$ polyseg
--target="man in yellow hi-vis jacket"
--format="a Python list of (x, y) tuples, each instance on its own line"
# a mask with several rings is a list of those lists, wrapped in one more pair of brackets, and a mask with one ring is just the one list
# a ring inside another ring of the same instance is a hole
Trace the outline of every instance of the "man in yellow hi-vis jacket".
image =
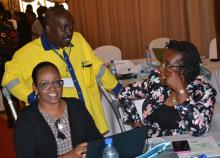
[(39, 63), (43, 61), (48, 61), (55, 64), (58, 68), (64, 81), (64, 86), (63, 97), (75, 97), (80, 99), (86, 106), (101, 133), (104, 133), (108, 131), (108, 127), (101, 104), (100, 95), (97, 83), (99, 79), (106, 90), (112, 90), (117, 95), (121, 88), (121, 86), (112, 74), (103, 66), (103, 62), (95, 56), (93, 51), (80, 33), (74, 32), (74, 24), (73, 19), (70, 13), (63, 9), (54, 7), (49, 9), (45, 17), (44, 32), (41, 37), (29, 43), (16, 52), (11, 61), (7, 62), (5, 66), (5, 72), (3, 77), (2, 86), (8, 88), (14, 96), (23, 101), (28, 102), (34, 101), (35, 97), (32, 88), (32, 81), (31, 76), (33, 68)]

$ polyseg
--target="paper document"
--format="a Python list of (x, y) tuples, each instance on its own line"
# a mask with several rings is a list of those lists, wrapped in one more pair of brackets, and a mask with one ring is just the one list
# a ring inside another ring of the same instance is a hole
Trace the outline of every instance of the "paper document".
[(117, 74), (128, 74), (132, 73), (137, 74), (140, 70), (140, 65), (135, 65), (132, 61), (128, 60), (114, 60), (114, 63), (116, 67)]

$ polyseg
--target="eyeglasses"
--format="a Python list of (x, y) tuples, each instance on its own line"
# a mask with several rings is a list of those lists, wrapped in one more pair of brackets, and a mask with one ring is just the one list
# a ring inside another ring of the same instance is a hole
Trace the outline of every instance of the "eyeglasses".
[(56, 127), (58, 133), (57, 134), (57, 138), (62, 139), (62, 140), (66, 139), (66, 137), (61, 130), (64, 128), (64, 124), (62, 123), (60, 119), (57, 119), (55, 123), (55, 127)]
[(38, 84), (39, 88), (46, 90), (48, 90), (52, 87), (50, 86), (53, 85), (53, 87), (57, 88), (61, 88), (63, 85), (63, 80), (57, 80), (52, 82), (46, 81), (44, 81)]
[(162, 63), (161, 66), (163, 68), (173, 68), (171, 67), (176, 68), (174, 67), (178, 68), (182, 68), (184, 66), (180, 65), (173, 65), (165, 63)]

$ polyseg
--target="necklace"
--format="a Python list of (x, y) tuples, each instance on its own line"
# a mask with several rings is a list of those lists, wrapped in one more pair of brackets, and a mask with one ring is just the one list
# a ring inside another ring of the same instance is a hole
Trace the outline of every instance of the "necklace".
[(175, 93), (172, 93), (171, 91), (171, 99), (172, 105), (174, 105), (178, 104), (178, 101), (177, 101)]

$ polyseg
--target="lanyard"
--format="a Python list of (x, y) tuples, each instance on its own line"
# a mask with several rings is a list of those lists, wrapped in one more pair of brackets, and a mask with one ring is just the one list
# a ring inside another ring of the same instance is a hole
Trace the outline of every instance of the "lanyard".
[[(52, 46), (52, 49), (54, 52), (55, 53), (64, 61), (66, 65), (67, 65), (67, 64), (63, 56), (61, 56), (59, 52), (54, 48)], [(71, 49), (71, 45), (68, 53), (68, 55), (70, 55)], [(65, 50), (62, 51), (65, 52)], [(66, 52), (66, 54), (67, 54), (67, 53)]]
[[(51, 46), (51, 47), (55, 54), (57, 54), (65, 63), (67, 67), (66, 68), (66, 76), (67, 76), (69, 69), (68, 71), (68, 66), (66, 62), (66, 61), (63, 56), (61, 56), (59, 52), (54, 48)], [(68, 55), (70, 55), (71, 49), (71, 45), (69, 51)], [(64, 53), (64, 50), (63, 51)]]
[[(61, 56), (56, 49), (53, 48), (53, 50), (65, 63), (69, 72), (70, 72), (72, 79), (77, 91), (77, 93), (81, 102), (84, 103), (85, 103), (82, 91), (78, 81), (77, 80), (73, 67), (69, 59), (69, 57), (67, 53), (66, 53), (64, 49), (63, 52), (64, 57)], [(71, 45), (70, 47), (69, 54), (70, 54), (71, 49)]]

